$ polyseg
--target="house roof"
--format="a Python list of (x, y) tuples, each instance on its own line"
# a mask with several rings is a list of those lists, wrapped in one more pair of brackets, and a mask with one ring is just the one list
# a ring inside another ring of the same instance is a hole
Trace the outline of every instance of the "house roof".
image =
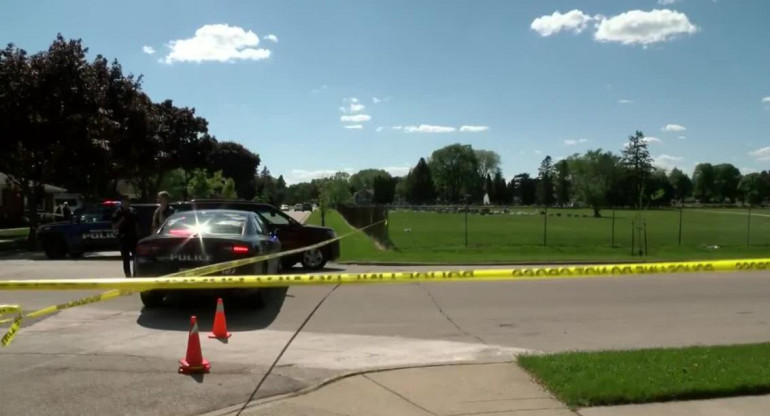
[[(48, 184), (43, 184), (44, 192), (49, 193), (62, 193), (67, 192), (67, 189), (60, 187)], [(0, 189), (8, 187), (8, 183), (7, 182), (9, 176), (4, 173), (0, 172)]]

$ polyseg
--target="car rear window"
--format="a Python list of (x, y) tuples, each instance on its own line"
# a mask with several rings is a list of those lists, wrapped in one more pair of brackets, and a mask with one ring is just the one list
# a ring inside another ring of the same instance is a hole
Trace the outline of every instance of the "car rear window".
[(233, 213), (211, 213), (196, 211), (177, 214), (169, 218), (160, 231), (160, 234), (176, 236), (211, 235), (242, 235), (248, 222), (247, 216), (243, 214)]
[(275, 211), (268, 208), (256, 208), (256, 212), (262, 220), (270, 224), (277, 225), (286, 225), (291, 223), (290, 217), (287, 216), (279, 211)]

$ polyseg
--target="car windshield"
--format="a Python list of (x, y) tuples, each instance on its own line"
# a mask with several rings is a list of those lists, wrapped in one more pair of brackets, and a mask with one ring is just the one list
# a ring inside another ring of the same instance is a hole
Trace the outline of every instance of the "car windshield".
[(274, 225), (287, 225), (295, 223), (290, 217), (286, 215), (279, 211), (268, 208), (264, 208), (260, 207), (255, 210), (262, 220), (269, 224)]
[(212, 235), (242, 235), (248, 222), (247, 214), (224, 212), (200, 212), (196, 211), (177, 214), (169, 218), (159, 232), (161, 234), (175, 236)]

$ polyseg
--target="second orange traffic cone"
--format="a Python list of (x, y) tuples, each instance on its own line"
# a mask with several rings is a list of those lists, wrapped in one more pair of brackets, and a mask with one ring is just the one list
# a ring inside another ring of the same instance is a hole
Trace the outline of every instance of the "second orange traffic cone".
[(197, 321), (196, 316), (191, 316), (190, 323), (191, 328), (189, 333), (187, 350), (185, 358), (181, 359), (180, 361), (179, 373), (187, 374), (200, 373), (208, 373), (210, 369), (210, 363), (202, 357)]
[(218, 298), (217, 303), (212, 332), (207, 336), (210, 338), (222, 339), (226, 339), (230, 338), (231, 334), (227, 330), (225, 313), (222, 298)]

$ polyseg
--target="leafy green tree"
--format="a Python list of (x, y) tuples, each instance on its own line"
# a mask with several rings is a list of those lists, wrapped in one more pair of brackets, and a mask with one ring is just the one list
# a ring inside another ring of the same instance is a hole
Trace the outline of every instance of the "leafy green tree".
[(456, 203), (464, 201), (466, 196), (478, 191), (479, 187), (478, 164), (475, 153), (470, 145), (453, 144), (434, 151), (428, 163), (439, 195), (444, 201)]
[(479, 177), (483, 178), (494, 175), (495, 172), (499, 170), (499, 166), (501, 161), (500, 155), (493, 151), (477, 149), (478, 150), (474, 150), (477, 162), (477, 171)]
[(743, 202), (752, 205), (756, 205), (761, 203), (767, 199), (770, 194), (770, 187), (767, 182), (768, 181), (763, 180), (761, 173), (751, 173), (744, 176), (739, 183), (738, 188)]
[(552, 163), (552, 159), (550, 156), (546, 156), (543, 160), (538, 170), (538, 184), (536, 194), (537, 203), (541, 205), (550, 206), (554, 203), (554, 185), (555, 169)]
[(647, 148), (647, 144), (644, 134), (640, 131), (636, 131), (636, 133), (628, 138), (628, 142), (622, 152), (622, 162), (629, 171), (631, 184), (634, 198), (634, 204), (637, 209), (641, 209), (643, 205), (646, 185), (652, 170), (652, 163), (653, 161)]
[(569, 168), (568, 163), (566, 159), (562, 159), (554, 165), (555, 176), (554, 181), (555, 202), (560, 206), (565, 206), (570, 202), (571, 188)]
[(205, 169), (196, 169), (193, 173), (191, 178), (187, 186), (187, 192), (190, 198), (196, 199), (208, 198), (212, 195), (213, 191), (209, 176)]
[(721, 202), (728, 200), (731, 202), (736, 202), (740, 195), (738, 188), (741, 178), (741, 173), (734, 165), (727, 163), (714, 165), (714, 184), (717, 201)]
[(487, 174), (485, 179), (484, 186), (484, 193), (488, 195), (490, 199), (490, 203), (492, 201), (495, 196), (494, 191), (494, 184), (492, 180), (492, 177), (488, 174)]
[(501, 205), (510, 204), (511, 200), (511, 195), (508, 190), (505, 179), (502, 174), (502, 173), (499, 169), (495, 172), (495, 176), (493, 180), (493, 190), (492, 195), (495, 197), (492, 200), (494, 204)]
[(515, 176), (511, 182), (512, 184), (514, 199), (515, 202), (522, 205), (533, 205), (536, 201), (537, 180), (533, 178), (532, 179), (528, 173), (522, 173)]
[(388, 204), (392, 203), (395, 197), (395, 192), (396, 182), (395, 178), (380, 176), (375, 176), (373, 186), (373, 190), (374, 194), (373, 198), (373, 202), (379, 204)]
[(574, 193), (578, 200), (593, 208), (595, 217), (601, 217), (600, 209), (606, 207), (608, 195), (612, 185), (612, 178), (616, 176), (614, 173), (620, 161), (618, 157), (609, 152), (604, 152), (601, 149), (589, 151), (581, 156), (576, 155), (568, 158), (569, 170), (571, 173)]
[(670, 205), (671, 201), (675, 198), (675, 192), (664, 170), (654, 169), (649, 178), (647, 190), (648, 193), (647, 198), (650, 202), (651, 205), (659, 206)]
[(371, 190), (374, 188), (375, 178), (382, 177), (390, 179), (391, 175), (387, 171), (380, 169), (364, 169), (352, 175), (349, 180), (350, 186), (354, 192), (366, 189)]
[(436, 192), (434, 186), (434, 182), (430, 167), (424, 158), (420, 158), (416, 166), (408, 174), (404, 182), (406, 200), (413, 204), (429, 204), (434, 202), (436, 197)]
[(713, 165), (709, 163), (701, 163), (696, 166), (693, 175), (693, 179), (694, 197), (704, 203), (710, 202), (717, 194), (715, 184), (715, 173)]
[(351, 198), (349, 179), (350, 175), (344, 172), (337, 172), (334, 176), (321, 182), (319, 200), (319, 208), (321, 212), (322, 220), (322, 225), (325, 225), (325, 216), (327, 211), (341, 203), (345, 202)]
[(236, 190), (235, 183), (232, 178), (227, 178), (224, 182), (220, 195), (221, 198), (226, 199), (237, 199), (238, 197)]
[[(209, 167), (213, 171), (222, 171), (225, 177), (233, 178), (236, 184), (236, 190), (239, 196), (245, 199), (252, 200), (257, 194), (258, 188), (255, 177), (260, 161), (260, 156), (252, 152), (239, 143), (231, 142), (219, 142), (210, 157)], [(268, 189), (263, 196), (273, 196)], [(269, 185), (269, 183), (263, 183), (262, 186)], [(265, 175), (260, 175), (261, 178)]]
[(691, 195), (693, 188), (692, 182), (687, 174), (676, 168), (675, 168), (668, 174), (668, 180), (673, 190), (673, 197), (680, 202)]

